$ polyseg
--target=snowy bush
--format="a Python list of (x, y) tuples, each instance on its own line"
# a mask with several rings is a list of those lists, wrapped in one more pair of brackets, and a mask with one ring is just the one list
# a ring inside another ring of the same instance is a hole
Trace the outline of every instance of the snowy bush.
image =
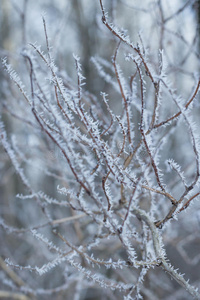
[[(15, 169), (9, 166), (16, 183), (16, 197), (11, 194), (8, 201), (15, 202), (2, 211), (0, 222), (2, 246), (0, 297), (18, 299), (72, 299), (190, 299), (200, 299), (199, 287), (199, 219), (200, 171), (199, 98), (198, 94), (200, 83), (199, 76), (198, 29), (194, 37), (184, 29), (185, 36), (174, 28), (182, 16), (195, 18), (192, 8), (193, 1), (188, 1), (170, 14), (162, 1), (148, 4), (146, 9), (132, 6), (128, 8), (146, 16), (149, 27), (145, 23), (143, 31), (138, 33), (136, 43), (127, 31), (117, 26), (117, 20), (124, 14), (116, 9), (116, 18), (110, 15), (100, 0), (98, 20), (100, 34), (105, 38), (103, 45), (105, 53), (107, 43), (113, 44), (113, 56), (108, 60), (95, 54), (91, 59), (95, 74), (93, 91), (88, 91), (87, 75), (82, 70), (82, 58), (73, 53), (75, 74), (62, 68), (59, 63), (58, 54), (54, 56), (54, 46), (49, 38), (51, 32), (47, 29), (46, 18), (42, 17), (46, 47), (33, 42), (22, 49), (23, 65), (17, 74), (7, 58), (2, 59), (3, 67), (11, 79), (5, 77), (3, 86), (7, 100), (3, 101), (0, 135), (3, 148), (6, 152), (1, 154), (2, 162), (8, 167), (7, 156)], [(7, 190), (12, 188), (11, 181), (6, 180)], [(128, 4), (122, 1), (121, 9)]]

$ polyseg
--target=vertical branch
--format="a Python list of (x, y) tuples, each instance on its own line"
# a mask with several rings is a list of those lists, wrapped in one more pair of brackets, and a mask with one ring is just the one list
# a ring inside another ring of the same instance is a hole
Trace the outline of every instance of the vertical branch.
[(106, 176), (102, 178), (102, 187), (108, 203), (108, 212), (111, 208), (111, 205), (110, 200), (105, 188), (106, 181), (108, 178), (111, 172), (109, 171)]
[(11, 1), (13, 6), (17, 12), (18, 12), (21, 19), (22, 29), (22, 42), (23, 46), (26, 46), (27, 40), (27, 35), (26, 30), (27, 24), (26, 26), (27, 20), (27, 11), (28, 1), (30, 0), (23, 0), (23, 8), (21, 9), (12, 1)]
[(43, 24), (45, 36), (47, 49), (47, 53), (49, 60), (49, 64), (51, 61), (50, 48), (49, 44), (49, 40), (47, 30), (45, 18), (43, 15), (42, 18)]
[(161, 182), (158, 170), (155, 162), (153, 158), (153, 156), (151, 152), (148, 144), (146, 138), (144, 130), (144, 85), (142, 76), (140, 68), (137, 62), (134, 60), (135, 63), (137, 67), (138, 73), (140, 78), (141, 92), (141, 117), (140, 126), (140, 130), (143, 140), (144, 144), (150, 158), (151, 162), (156, 178), (158, 184), (161, 189), (161, 190), (165, 192), (165, 189)]
[(117, 46), (114, 54), (113, 63), (117, 80), (119, 85), (120, 90), (124, 103), (126, 113), (127, 123), (128, 130), (127, 132), (129, 145), (131, 145), (132, 141), (131, 140), (130, 123), (130, 120), (128, 108), (128, 104), (127, 100), (128, 100), (125, 95), (124, 91), (120, 78), (118, 70), (116, 63), (116, 59), (119, 48), (121, 41), (120, 41)]
[(164, 47), (163, 43), (164, 41), (164, 18), (162, 4), (162, 0), (159, 0), (158, 2), (158, 6), (160, 14), (160, 20), (161, 18), (160, 25), (161, 29), (160, 30), (160, 37), (159, 48), (161, 51)]

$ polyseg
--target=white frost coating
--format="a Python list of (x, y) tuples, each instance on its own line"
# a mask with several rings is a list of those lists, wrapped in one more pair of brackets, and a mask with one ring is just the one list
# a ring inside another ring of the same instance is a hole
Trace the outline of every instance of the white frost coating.
[[(198, 74), (197, 69), (199, 57), (196, 40), (184, 36), (185, 32), (183, 16), (191, 15), (193, 1), (187, 1), (181, 5), (157, 2), (147, 5), (147, 0), (140, 7), (122, 0), (120, 4), (121, 11), (114, 13), (118, 6), (116, 0), (111, 5), (101, 0), (98, 8), (102, 13), (102, 25), (98, 14), (98, 31), (94, 38), (100, 38), (101, 52), (107, 56), (109, 61), (94, 54), (91, 60), (95, 67), (89, 75), (88, 55), (80, 58), (74, 54), (70, 58), (76, 63), (71, 67), (68, 53), (65, 48), (65, 38), (59, 46), (60, 27), (52, 41), (48, 36), (45, 18), (43, 17), (45, 52), (36, 43), (21, 52), (27, 67), (20, 70), (21, 59), (17, 67), (25, 85), (4, 58), (3, 65), (18, 89), (12, 87), (7, 78), (3, 79), (3, 92), (5, 96), (2, 105), (3, 120), (13, 118), (12, 126), (8, 126), (8, 139), (3, 123), (0, 127), (0, 137), (5, 153), (1, 155), (2, 182), (7, 184), (10, 191), (9, 181), (15, 172), (24, 185), (18, 185), (17, 198), (10, 197), (5, 216), (0, 218), (0, 226), (14, 241), (26, 239), (26, 247), (20, 247), (12, 258), (15, 263), (6, 260), (9, 267), (23, 272), (22, 277), (26, 278), (27, 271), (42, 275), (47, 275), (52, 287), (47, 290), (37, 288), (33, 291), (27, 275), (26, 286), (18, 288), (22, 294), (45, 295), (51, 296), (63, 292), (79, 300), (87, 289), (101, 287), (106, 298), (143, 299), (158, 299), (156, 294), (158, 285), (162, 293), (166, 292), (168, 284), (164, 282), (161, 271), (166, 272), (196, 299), (200, 299), (199, 294), (168, 261), (164, 243), (175, 248), (177, 235), (182, 242), (188, 235), (194, 237), (198, 222), (198, 209), (200, 178), (200, 141), (198, 129), (198, 106), (194, 107), (200, 86), (200, 82), (196, 82)], [(82, 2), (83, 12), (80, 17), (88, 16), (84, 25), (90, 24), (90, 28), (79, 28), (92, 38), (96, 24), (92, 18), (94, 2)], [(134, 25), (134, 30), (128, 33), (114, 24), (123, 23), (123, 15), (134, 22), (129, 22), (128, 26)], [(4, 283), (12, 288), (18, 285), (15, 275), (10, 283), (1, 275)], [(30, 114), (23, 118), (25, 100), (29, 103)], [(141, 24), (144, 33), (135, 35), (135, 28)], [(69, 39), (73, 31), (71, 26), (69, 30), (65, 27), (65, 36)], [(183, 27), (174, 32), (172, 27), (175, 21)], [(104, 2), (112, 13), (110, 17), (103, 9)], [(188, 255), (182, 250), (181, 254), (186, 261), (191, 262)], [(45, 260), (40, 264), (36, 262), (41, 253)], [(75, 44), (73, 51), (78, 53), (82, 51), (82, 42), (79, 50)], [(5, 239), (4, 248), (10, 253), (9, 244)], [(157, 10), (159, 18), (149, 21)], [(15, 168), (7, 168), (7, 158)], [(31, 253), (25, 262), (27, 247)], [(50, 43), (57, 41), (53, 52)], [(10, 141), (10, 130), (16, 134)], [(64, 18), (70, 21), (73, 26), (74, 18)], [(175, 46), (183, 51), (176, 53)], [(20, 253), (21, 265), (17, 264)], [(90, 47), (90, 38), (85, 42)], [(30, 100), (25, 91), (31, 93)], [(45, 276), (40, 285), (47, 281)], [(146, 285), (147, 274), (150, 282)], [(65, 283), (60, 285), (60, 277)], [(126, 13), (122, 10), (126, 4)], [(140, 14), (145, 14), (145, 21)], [(76, 25), (82, 24), (83, 18)], [(65, 70), (59, 70), (65, 65)], [(134, 16), (135, 9), (138, 15)], [(164, 162), (168, 165), (167, 171)]]

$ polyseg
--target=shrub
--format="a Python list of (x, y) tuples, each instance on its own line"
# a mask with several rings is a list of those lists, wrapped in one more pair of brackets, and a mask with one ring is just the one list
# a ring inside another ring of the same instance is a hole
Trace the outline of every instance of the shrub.
[[(106, 83), (105, 90), (95, 94), (83, 87), (88, 78), (84, 77), (79, 56), (74, 55), (76, 78), (68, 76), (65, 71), (55, 64), (44, 17), (43, 20), (47, 51), (43, 51), (37, 44), (30, 44), (22, 53), (26, 67), (25, 86), (5, 57), (3, 65), (18, 89), (10, 88), (11, 101), (3, 103), (5, 115), (16, 119), (17, 125), (13, 130), (16, 135), (7, 135), (3, 119), (7, 120), (4, 115), (1, 121), (1, 142), (23, 186), (19, 185), (17, 197), (20, 205), (16, 206), (16, 210), (1, 218), (2, 236), (5, 240), (3, 251), (6, 261), (1, 260), (3, 286), (13, 292), (4, 292), (3, 296), (31, 298), (35, 296), (62, 299), (72, 296), (76, 299), (132, 299), (163, 299), (167, 295), (171, 295), (173, 299), (188, 296), (185, 290), (196, 299), (200, 299), (199, 291), (184, 278), (191, 274), (181, 275), (177, 268), (187, 271), (187, 265), (199, 264), (199, 254), (195, 253), (195, 244), (199, 245), (198, 223), (199, 169), (200, 142), (198, 129), (199, 123), (199, 106), (196, 102), (200, 84), (197, 67), (190, 72), (189, 64), (195, 65), (194, 61), (199, 59), (195, 42), (191, 45), (184, 36), (166, 27), (167, 22), (176, 18), (187, 9), (190, 1), (170, 17), (164, 18), (164, 10), (160, 0), (155, 8), (159, 10), (157, 28), (160, 32), (157, 50), (148, 48), (146, 35), (140, 32), (137, 44), (132, 43), (126, 31), (117, 27), (110, 21), (100, 0), (102, 21), (107, 31), (101, 28), (108, 44), (111, 39), (116, 43), (113, 57), (110, 62), (95, 55), (91, 60), (99, 75)], [(176, 38), (179, 44), (182, 42), (187, 52), (178, 64), (170, 62), (170, 43)], [(193, 281), (198, 279), (193, 271)], [(169, 282), (170, 276), (177, 284)]]

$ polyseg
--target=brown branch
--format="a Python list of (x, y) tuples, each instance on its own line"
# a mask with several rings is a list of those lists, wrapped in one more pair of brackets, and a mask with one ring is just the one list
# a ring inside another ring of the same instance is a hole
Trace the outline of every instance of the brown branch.
[(121, 149), (117, 155), (117, 157), (120, 157), (121, 155), (124, 151), (125, 144), (126, 140), (126, 135), (123, 127), (119, 118), (116, 116), (116, 118), (122, 130), (123, 136), (123, 141)]
[(133, 189), (131, 197), (130, 196), (128, 207), (123, 221), (122, 226), (122, 231), (124, 226), (124, 225), (127, 219), (130, 212), (131, 205), (135, 194), (137, 187), (138, 182), (139, 184), (139, 179), (138, 181), (134, 188)]
[(117, 38), (128, 46), (133, 50), (137, 52), (141, 59), (144, 66), (146, 70), (146, 74), (150, 77), (151, 80), (155, 87), (155, 82), (151, 73), (149, 69), (141, 52), (139, 47), (135, 47), (130, 43), (127, 42), (126, 39), (121, 36), (113, 29), (112, 28), (107, 21), (105, 14), (104, 8), (103, 7), (102, 0), (100, 0), (100, 2), (102, 13), (102, 21), (104, 25), (108, 28), (110, 32), (116, 36)]
[(111, 118), (111, 120), (110, 124), (107, 129), (106, 129), (101, 133), (100, 137), (101, 137), (107, 133), (112, 126), (113, 124), (113, 117), (111, 113), (110, 109), (107, 102), (104, 97), (105, 97), (103, 93), (102, 95), (103, 99), (109, 113)]
[[(154, 125), (153, 127), (154, 129), (159, 127), (167, 123), (180, 116), (182, 112), (180, 111), (174, 115), (166, 120)], [(198, 82), (198, 83), (194, 92), (192, 96), (188, 102), (186, 103), (185, 108), (187, 109), (192, 102), (195, 98), (199, 90), (200, 86), (200, 78)]]
[(183, 208), (179, 209), (178, 213), (179, 213), (187, 208), (190, 204), (193, 199), (200, 195), (200, 192), (199, 192), (194, 195), (188, 200), (186, 202), (182, 207)]
[(57, 90), (57, 86), (53, 87), (55, 88), (55, 94), (57, 102), (57, 103), (62, 113), (63, 113), (67, 120), (72, 126), (72, 127), (73, 129), (73, 125), (71, 123), (71, 121), (66, 113), (63, 108), (59, 101)]
[(139, 74), (140, 79), (141, 93), (141, 117), (140, 126), (140, 130), (144, 144), (150, 158), (152, 167), (153, 167), (157, 182), (162, 191), (165, 192), (165, 189), (161, 182), (158, 171), (157, 167), (154, 160), (148, 144), (146, 138), (144, 130), (143, 118), (144, 112), (144, 86), (141, 71), (139, 66), (137, 62), (134, 60), (135, 63)]
[(106, 181), (108, 178), (111, 172), (109, 171), (106, 176), (102, 178), (102, 187), (108, 203), (108, 212), (111, 208), (111, 205), (110, 200), (105, 189), (105, 185)]
[(122, 84), (120, 79), (119, 74), (116, 63), (116, 61), (118, 50), (120, 46), (121, 40), (120, 40), (117, 46), (114, 54), (113, 63), (115, 71), (116, 78), (119, 86), (120, 90), (124, 103), (126, 114), (127, 121), (128, 133), (127, 131), (128, 136), (128, 140), (130, 145), (131, 145), (131, 141), (130, 124), (130, 120), (128, 108), (128, 103), (126, 98), (125, 95)]
[(17, 286), (22, 287), (20, 286), (25, 286), (25, 282), (12, 270), (9, 266), (8, 267), (2, 258), (1, 256), (0, 258), (0, 266), (4, 271), (12, 280)]
[(54, 220), (50, 223), (53, 225), (60, 224), (67, 222), (70, 222), (84, 217), (87, 215), (85, 214), (80, 214), (76, 215), (64, 218)]
[(38, 116), (37, 115), (36, 111), (33, 107), (32, 110), (32, 111), (37, 121), (41, 127), (41, 128), (50, 138), (54, 143), (55, 144), (56, 144), (63, 154), (67, 161), (69, 166), (77, 181), (84, 189), (88, 195), (90, 195), (90, 191), (89, 190), (86, 186), (79, 178), (77, 174), (72, 166), (71, 162), (67, 154), (63, 148), (52, 135), (42, 124)]
[(31, 299), (27, 296), (20, 293), (11, 292), (0, 290), (0, 298), (17, 300), (28, 300)]

